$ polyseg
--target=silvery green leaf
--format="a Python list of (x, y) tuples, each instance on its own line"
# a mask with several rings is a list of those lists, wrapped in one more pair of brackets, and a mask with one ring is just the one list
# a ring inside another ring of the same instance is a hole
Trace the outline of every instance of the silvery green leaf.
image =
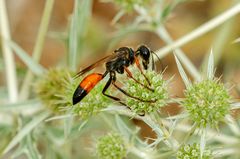
[(236, 102), (238, 103), (232, 103), (231, 105), (231, 109), (239, 109), (240, 107), (240, 102)]
[(37, 99), (30, 99), (32, 100), (28, 100), (15, 103), (5, 104), (6, 105), (1, 105), (0, 110), (1, 111), (16, 111), (23, 110), (31, 108), (40, 108), (41, 106), (41, 102)]
[(43, 73), (45, 70), (45, 68), (39, 64), (34, 61), (23, 49), (14, 42), (13, 41), (9, 41), (9, 43), (10, 47), (14, 50), (17, 55), (28, 67), (34, 74), (39, 75), (43, 74)]
[(240, 41), (240, 37), (236, 39), (231, 43), (239, 43)]
[(184, 83), (187, 88), (191, 86), (191, 83), (188, 78), (181, 64), (176, 55), (174, 55), (175, 57), (176, 63), (180, 74)]
[(174, 120), (172, 119), (176, 120), (179, 119), (183, 119), (189, 116), (189, 114), (187, 113), (181, 113), (179, 114), (167, 117), (166, 119)]
[(88, 122), (88, 120), (84, 120), (80, 125), (78, 128), (78, 131), (81, 131)]
[(206, 142), (206, 138), (207, 128), (205, 128), (203, 129), (199, 132), (203, 134), (201, 134), (200, 145), (200, 155), (202, 159), (205, 148)]
[(128, 139), (130, 139), (132, 130), (129, 128), (121, 118), (119, 115), (115, 115), (115, 119), (118, 130), (119, 128), (120, 134), (122, 134), (124, 136)]
[(73, 1), (75, 2), (73, 14), (70, 26), (69, 37), (69, 56), (68, 56), (70, 68), (73, 70), (75, 70), (77, 66), (77, 56), (80, 52), (79, 51), (82, 45), (83, 41), (81, 41), (82, 38), (86, 32), (87, 28), (87, 22), (90, 17), (91, 13), (92, 0), (77, 0)]
[(64, 121), (64, 135), (65, 139), (68, 138), (68, 137), (71, 132), (73, 124), (73, 118), (75, 117), (71, 116), (69, 118), (65, 118)]
[(211, 80), (212, 78), (213, 80), (214, 74), (214, 60), (213, 51), (211, 48), (211, 50), (208, 61), (207, 74), (207, 78)]
[(27, 135), (39, 124), (50, 114), (47, 112), (45, 112), (37, 116), (23, 127), (17, 134), (10, 142), (4, 150), (3, 153), (4, 154), (6, 153), (19, 143), (23, 138)]
[(68, 114), (66, 115), (59, 115), (51, 117), (45, 120), (45, 122), (49, 122), (55, 120), (61, 120), (67, 118), (69, 118), (76, 115)]
[(232, 119), (234, 118), (230, 115), (226, 115), (225, 119), (225, 123), (229, 126), (230, 130), (237, 136), (239, 136), (240, 134), (240, 129), (236, 121), (234, 120), (236, 119)]
[(41, 159), (41, 156), (37, 149), (36, 144), (36, 142), (35, 144), (33, 140), (32, 142), (32, 139), (30, 135), (29, 134), (26, 138), (27, 142), (26, 140), (26, 145), (28, 153), (28, 157), (32, 159)]

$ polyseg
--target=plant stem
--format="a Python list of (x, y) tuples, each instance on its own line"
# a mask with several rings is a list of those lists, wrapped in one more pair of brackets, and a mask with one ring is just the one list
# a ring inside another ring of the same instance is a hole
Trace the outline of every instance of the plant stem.
[(160, 58), (166, 55), (171, 51), (182, 46), (195, 39), (211, 30), (215, 28), (229, 19), (236, 15), (240, 12), (240, 3), (237, 4), (223, 13), (213, 19), (202, 25), (188, 34), (177, 40), (171, 44), (163, 48), (156, 51), (155, 51), (158, 55)]
[(143, 159), (151, 159), (154, 158), (147, 153), (138, 149), (135, 147), (129, 147), (129, 151), (135, 155)]
[[(50, 0), (46, 1), (40, 26), (39, 31), (37, 37), (35, 46), (33, 50), (33, 54), (32, 57), (34, 61), (38, 62), (40, 59), (44, 43), (46, 34), (47, 32), (48, 26), (50, 19), (51, 14), (54, 2), (54, 0)], [(30, 92), (29, 91), (31, 84), (31, 82), (33, 78), (33, 74), (29, 68), (28, 71), (24, 79), (24, 82), (21, 89), (20, 95), (20, 99), (23, 100), (28, 98)]]
[(2, 41), (2, 49), (5, 63), (6, 73), (6, 79), (9, 97), (9, 101), (12, 103), (17, 101), (18, 95), (18, 88), (17, 83), (16, 70), (13, 53), (11, 49), (7, 43), (11, 38), (9, 28), (8, 18), (6, 9), (6, 5), (5, 0), (0, 0), (0, 25)]
[[(175, 54), (181, 62), (194, 78), (196, 81), (200, 81), (201, 77), (201, 76), (198, 70), (197, 69), (185, 54), (181, 49), (177, 48), (175, 50)], [(157, 28), (156, 33), (156, 34), (164, 40), (167, 44), (171, 45), (173, 42), (172, 38), (170, 36), (166, 30), (163, 26), (161, 26)]]
[[(238, 139), (235, 137), (230, 136), (222, 134), (218, 132), (216, 132), (212, 130), (208, 129), (208, 131), (206, 135), (208, 136), (206, 137), (211, 137), (211, 138), (223, 143), (228, 144), (234, 144), (238, 143)], [(184, 132), (188, 132), (190, 131), (192, 126), (186, 124), (182, 124), (180, 123), (176, 126), (176, 130), (179, 130)], [(171, 126), (171, 123), (169, 121), (165, 120), (163, 120), (164, 125), (169, 126)], [(198, 128), (197, 127), (194, 133), (195, 134), (201, 130)]]

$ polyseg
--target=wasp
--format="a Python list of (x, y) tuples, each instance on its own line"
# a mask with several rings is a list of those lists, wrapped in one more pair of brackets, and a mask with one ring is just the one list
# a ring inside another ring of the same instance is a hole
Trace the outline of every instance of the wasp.
[[(106, 83), (102, 91), (102, 94), (124, 105), (120, 98), (107, 94), (106, 93), (107, 89), (112, 85), (116, 88), (121, 92), (127, 96), (143, 102), (157, 102), (153, 100), (144, 100), (134, 96), (128, 93), (115, 83), (117, 80), (116, 73), (120, 74), (124, 74), (126, 71), (127, 76), (147, 89), (153, 92), (155, 89), (150, 88), (151, 84), (149, 80), (142, 71), (147, 70), (150, 62), (150, 57), (152, 57), (152, 68), (154, 71), (155, 67), (153, 56), (154, 55), (158, 57), (154, 52), (144, 45), (142, 45), (135, 51), (129, 47), (121, 47), (113, 52), (113, 54), (105, 57), (92, 64), (76, 74), (75, 78), (81, 76), (100, 65), (105, 63), (105, 70), (106, 70), (103, 74), (97, 73), (92, 73), (86, 76), (80, 83), (76, 89), (73, 95), (72, 101), (74, 105), (81, 101), (98, 83), (108, 75), (109, 75), (108, 81)], [(143, 84), (133, 77), (131, 72), (128, 67), (135, 64), (139, 70), (146, 80), (148, 85)], [(142, 65), (140, 65), (140, 58), (142, 62)], [(143, 70), (142, 68), (143, 65)]]

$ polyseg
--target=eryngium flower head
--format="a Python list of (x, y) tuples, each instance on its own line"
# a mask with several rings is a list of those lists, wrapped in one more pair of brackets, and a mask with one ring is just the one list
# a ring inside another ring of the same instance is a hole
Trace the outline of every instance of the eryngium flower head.
[(111, 133), (98, 139), (97, 146), (97, 155), (99, 159), (121, 159), (125, 157), (126, 157), (126, 152), (127, 154), (126, 148), (124, 142), (124, 141), (120, 135), (115, 133)]
[(135, 5), (143, 6), (147, 4), (147, 2), (148, 4), (150, 0), (114, 0), (115, 3), (119, 6), (126, 11), (131, 11), (133, 10)]
[(207, 127), (205, 126), (209, 125), (212, 127), (217, 127), (218, 123), (223, 119), (225, 115), (229, 113), (230, 103), (230, 97), (227, 90), (226, 89), (223, 84), (222, 84), (217, 80), (204, 80), (189, 87), (185, 92), (185, 100), (183, 101), (183, 105), (189, 113), (192, 120), (197, 123), (199, 127)]
[[(102, 110), (100, 109), (106, 108), (109, 104), (110, 101), (109, 98), (108, 98), (102, 94), (102, 91), (105, 85), (105, 83), (106, 82), (102, 81), (94, 87), (87, 95), (87, 96), (82, 99), (81, 102), (78, 103), (73, 106), (73, 112), (79, 116), (83, 119), (87, 118), (100, 112)], [(72, 95), (73, 93), (79, 84), (82, 79), (81, 78), (77, 84), (71, 92)]]
[(42, 77), (44, 78), (39, 79), (36, 84), (36, 91), (39, 97), (46, 106), (56, 113), (60, 113), (69, 112), (69, 109), (71, 113), (79, 115), (82, 119), (84, 119), (99, 112), (101, 109), (106, 107), (107, 105), (108, 99), (102, 95), (103, 83), (101, 82), (93, 88), (83, 100), (79, 103), (73, 106), (72, 104), (72, 100), (73, 94), (75, 90), (83, 78), (81, 77), (74, 79), (72, 78), (73, 74), (69, 70), (65, 69), (58, 69), (54, 68), (56, 69), (51, 69)]
[[(139, 114), (144, 113), (148, 113), (153, 112), (159, 110), (159, 108), (166, 105), (169, 98), (169, 95), (167, 90), (168, 86), (168, 81), (164, 81), (162, 74), (158, 74), (154, 71), (146, 71), (146, 75), (149, 80), (150, 80), (151, 84), (151, 88), (153, 88), (154, 92), (151, 91), (143, 87), (143, 86), (131, 79), (127, 80), (125, 90), (133, 96), (137, 97), (144, 100), (157, 101), (155, 102), (142, 102), (138, 100), (128, 97), (126, 99), (126, 103), (135, 113)], [(133, 72), (135, 72), (133, 76), (139, 81), (145, 85), (145, 86), (149, 86), (146, 80), (139, 70), (136, 71)]]
[[(199, 156), (201, 156), (200, 152), (200, 148), (199, 144), (194, 143), (193, 145), (188, 145), (186, 144), (180, 147), (177, 153), (177, 159), (198, 159), (202, 158)], [(210, 150), (206, 149), (205, 149), (203, 153), (202, 159), (212, 159), (213, 157), (212, 152)]]
[(71, 74), (72, 74), (69, 70), (65, 69), (55, 68), (48, 70), (44, 76), (36, 81), (35, 88), (37, 94), (39, 98), (40, 98), (44, 105), (51, 109), (54, 113), (59, 113), (60, 111), (63, 107), (67, 107), (72, 105), (71, 100), (71, 94), (67, 91), (71, 85)]

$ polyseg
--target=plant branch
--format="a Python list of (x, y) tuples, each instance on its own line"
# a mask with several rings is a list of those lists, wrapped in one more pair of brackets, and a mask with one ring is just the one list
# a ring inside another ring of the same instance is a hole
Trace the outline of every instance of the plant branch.
[(182, 46), (195, 39), (206, 33), (215, 28), (229, 19), (236, 15), (240, 12), (240, 3), (237, 4), (223, 13), (213, 19), (202, 25), (188, 34), (177, 40), (171, 44), (163, 48), (156, 51), (155, 51), (158, 55), (160, 58), (166, 55), (171, 51)]
[[(46, 1), (40, 26), (36, 41), (35, 47), (34, 48), (32, 57), (34, 61), (38, 62), (39, 61), (41, 56), (44, 43), (46, 34), (47, 32), (48, 26), (50, 19), (51, 14), (54, 2), (54, 0), (49, 0), (47, 1)], [(32, 69), (28, 69), (28, 71), (24, 79), (24, 82), (21, 89), (20, 95), (20, 99), (24, 100), (24, 99), (28, 98), (30, 92), (29, 91), (31, 84), (31, 82), (33, 78), (33, 74), (31, 70)]]
[[(198, 70), (197, 69), (185, 54), (181, 49), (177, 48), (175, 50), (175, 54), (181, 62), (194, 78), (196, 81), (200, 81), (201, 77), (201, 76)], [(163, 26), (161, 26), (157, 28), (156, 33), (156, 34), (164, 40), (167, 44), (171, 45), (173, 42), (172, 38), (170, 36), (166, 30)]]
[(0, 0), (0, 24), (2, 43), (2, 47), (3, 55), (5, 63), (6, 73), (6, 79), (9, 97), (9, 101), (12, 103), (17, 101), (18, 95), (18, 88), (17, 83), (16, 70), (13, 53), (11, 49), (7, 43), (11, 38), (9, 28), (8, 18), (6, 8), (5, 0)]

